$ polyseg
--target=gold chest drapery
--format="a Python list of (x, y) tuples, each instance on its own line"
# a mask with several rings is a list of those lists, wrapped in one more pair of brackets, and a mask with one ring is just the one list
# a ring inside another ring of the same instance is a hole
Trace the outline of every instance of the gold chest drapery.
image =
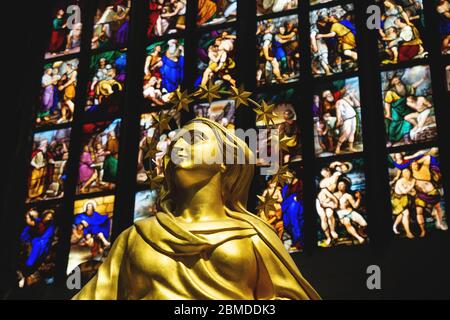
[(140, 221), (120, 235), (116, 241), (107, 259), (100, 268), (98, 273), (73, 299), (252, 299), (320, 299), (315, 291), (301, 275), (293, 261), (272, 229), (263, 221), (253, 215), (228, 212), (228, 220), (186, 224), (182, 224), (170, 214), (160, 212), (154, 217)]

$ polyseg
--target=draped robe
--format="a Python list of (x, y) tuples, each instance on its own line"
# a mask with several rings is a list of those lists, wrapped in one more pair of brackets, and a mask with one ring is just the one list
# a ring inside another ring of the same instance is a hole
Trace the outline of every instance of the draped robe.
[(234, 299), (252, 300), (257, 299), (320, 299), (317, 293), (302, 276), (273, 229), (266, 223), (254, 215), (234, 212), (227, 210), (228, 218), (215, 221), (192, 223), (182, 223), (169, 213), (158, 213), (153, 217), (138, 221), (131, 227), (122, 233), (115, 242), (109, 256), (100, 268), (97, 274), (73, 299), (95, 299), (104, 300), (127, 299), (198, 299), (202, 300), (215, 299), (219, 300)]

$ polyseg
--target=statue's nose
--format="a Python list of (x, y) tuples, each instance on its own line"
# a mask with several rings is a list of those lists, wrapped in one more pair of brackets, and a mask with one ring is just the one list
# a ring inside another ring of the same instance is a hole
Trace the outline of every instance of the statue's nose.
[(183, 136), (179, 138), (174, 145), (174, 149), (177, 149), (177, 151), (185, 150), (187, 148), (188, 144), (188, 143)]

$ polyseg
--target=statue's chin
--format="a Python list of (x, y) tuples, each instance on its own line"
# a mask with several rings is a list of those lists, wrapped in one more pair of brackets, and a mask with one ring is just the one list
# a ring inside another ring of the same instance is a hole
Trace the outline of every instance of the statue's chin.
[(175, 169), (175, 182), (177, 186), (184, 188), (189, 188), (203, 185), (211, 180), (219, 171), (214, 170), (214, 167), (210, 165), (205, 165), (193, 164), (192, 162), (178, 165)]
[(175, 165), (176, 170), (186, 170), (195, 169), (193, 168), (197, 165), (192, 162), (193, 161), (187, 160), (183, 160), (181, 161)]

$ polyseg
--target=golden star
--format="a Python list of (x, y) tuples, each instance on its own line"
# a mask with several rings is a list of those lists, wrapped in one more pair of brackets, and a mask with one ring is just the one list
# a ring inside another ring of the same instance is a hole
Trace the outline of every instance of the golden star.
[(157, 147), (156, 149), (157, 143), (156, 139), (150, 137), (146, 137), (145, 142), (142, 146), (143, 147), (140, 147), (144, 155), (144, 160), (146, 160), (150, 158), (153, 158), (157, 152)]
[(288, 152), (289, 151), (289, 147), (291, 147), (295, 146), (296, 138), (295, 136), (291, 137), (290, 137), (286, 135), (284, 133), (279, 141), (279, 144), (281, 149)]
[(270, 211), (276, 211), (275, 205), (277, 202), (272, 196), (267, 193), (266, 196), (263, 196), (257, 195), (257, 199), (258, 197), (260, 204), (256, 207), (257, 211), (262, 211), (265, 213), (266, 217)]
[[(151, 159), (153, 159), (158, 151), (157, 150), (157, 143), (154, 139), (148, 138), (147, 139), (147, 145), (143, 148), (142, 149), (144, 153), (144, 160)], [(149, 141), (150, 140), (152, 141)]]
[(155, 174), (155, 171), (148, 171), (147, 173), (149, 184), (150, 189), (155, 190), (156, 188), (156, 190), (160, 189), (164, 181), (164, 176)]
[(278, 185), (284, 186), (284, 185), (287, 181), (287, 179), (292, 178), (293, 178), (293, 174), (289, 171), (288, 166), (283, 166), (279, 168), (278, 172), (274, 175), (273, 176), (271, 180), (272, 182), (277, 184)]
[(153, 159), (155, 156), (157, 152), (156, 148), (152, 148), (154, 149), (149, 149), (149, 151), (147, 151), (144, 157), (145, 161), (147, 159)]
[(189, 113), (189, 104), (193, 102), (195, 100), (190, 99), (191, 96), (189, 95), (187, 91), (183, 91), (182, 93), (179, 87), (175, 92), (170, 102), (174, 105), (178, 112), (182, 111), (180, 110), (185, 110)]
[(200, 85), (199, 87), (200, 89), (194, 94), (197, 95), (201, 95), (199, 99), (207, 99), (209, 103), (216, 99), (220, 99), (221, 97), (219, 92), (220, 88), (220, 85), (216, 84), (215, 84), (210, 80), (209, 80), (207, 85)]
[(276, 116), (274, 112), (273, 113), (274, 107), (274, 105), (269, 105), (263, 100), (260, 106), (254, 109), (254, 110), (257, 115), (257, 122), (258, 122), (262, 121), (267, 127), (270, 123), (274, 125), (274, 118), (276, 118)]
[(233, 86), (231, 89), (232, 90), (231, 94), (229, 98), (235, 102), (236, 108), (238, 108), (241, 104), (247, 106), (249, 105), (248, 100), (251, 95), (251, 92), (245, 91), (243, 85), (242, 85), (238, 88), (237, 88)]
[(159, 113), (161, 114), (152, 114), (152, 116), (155, 121), (160, 133), (162, 133), (167, 130), (171, 130), (169, 123), (171, 119), (171, 117), (167, 114), (163, 112)]

